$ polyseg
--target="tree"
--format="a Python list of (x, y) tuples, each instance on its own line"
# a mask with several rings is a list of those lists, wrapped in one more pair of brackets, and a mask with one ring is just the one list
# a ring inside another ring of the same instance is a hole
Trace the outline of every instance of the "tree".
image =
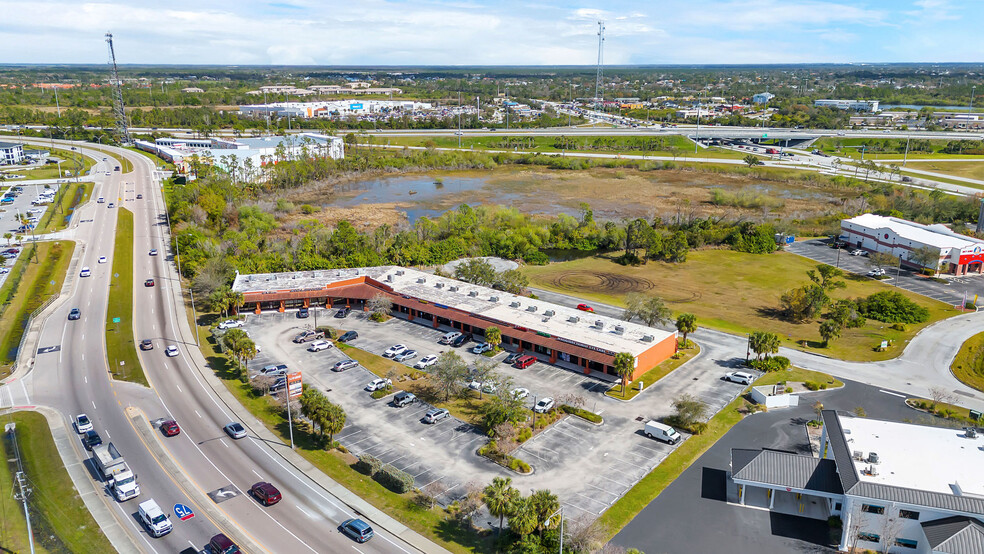
[(886, 267), (895, 267), (899, 260), (900, 259), (887, 252), (874, 252), (869, 255), (868, 260), (869, 265), (875, 268), (882, 269)]
[(651, 327), (658, 325), (664, 325), (670, 320), (671, 312), (662, 299), (656, 296), (650, 296), (639, 293), (632, 293), (627, 296), (625, 300), (626, 307), (622, 316), (625, 321), (630, 321), (635, 318), (639, 318), (647, 325)]
[(481, 286), (492, 287), (498, 280), (498, 275), (493, 266), (485, 258), (472, 258), (460, 262), (455, 266), (454, 273), (454, 278), (470, 283)]
[(497, 275), (497, 281), (492, 287), (511, 293), (519, 295), (524, 294), (529, 284), (529, 277), (520, 270), (514, 269), (505, 271)]
[(371, 312), (373, 317), (377, 320), (381, 320), (391, 312), (393, 304), (392, 300), (387, 295), (377, 294), (370, 298), (366, 303), (367, 309)]
[(328, 433), (328, 444), (333, 443), (333, 435), (342, 431), (344, 427), (346, 419), (346, 415), (342, 407), (336, 404), (329, 402), (325, 413), (325, 417), (323, 423), (323, 430)]
[(461, 357), (455, 352), (449, 350), (439, 355), (437, 362), (433, 366), (433, 373), (438, 390), (444, 392), (444, 402), (448, 401), (452, 394), (456, 395), (460, 392), (462, 383), (468, 376), (468, 370), (467, 365)]
[(916, 249), (911, 252), (909, 259), (923, 267), (933, 270), (934, 274), (937, 274), (939, 270), (940, 260), (940, 249), (925, 246)]
[(481, 357), (475, 360), (474, 368), (471, 373), (473, 379), (482, 385), (479, 388), (479, 399), (482, 399), (483, 390), (485, 386), (491, 384), (494, 386), (498, 384), (498, 378), (495, 371), (498, 367), (498, 362), (490, 358)]
[(625, 388), (628, 378), (634, 372), (635, 359), (631, 353), (625, 352), (620, 352), (615, 355), (613, 363), (614, 371), (620, 378), (622, 389), (622, 396), (625, 396)]
[(524, 498), (520, 497), (515, 500), (509, 517), (509, 524), (512, 531), (524, 538), (535, 530), (538, 524), (537, 514), (532, 505), (530, 498)]
[(248, 361), (256, 357), (257, 354), (256, 345), (242, 329), (230, 329), (223, 337), (223, 343), (237, 361), (237, 366), (240, 380), (245, 383), (249, 381), (248, 372)]
[(758, 359), (762, 359), (763, 355), (767, 358), (771, 354), (777, 353), (781, 343), (779, 337), (775, 333), (759, 331), (754, 331), (749, 338), (749, 345), (751, 349), (756, 355)]
[(826, 319), (819, 326), (819, 332), (823, 340), (824, 347), (827, 347), (832, 340), (840, 337), (841, 330), (841, 326), (839, 322), (833, 319)]
[(490, 485), (486, 486), (483, 492), (483, 501), (488, 508), (491, 515), (499, 517), (499, 521), (498, 532), (501, 532), (504, 518), (512, 513), (515, 503), (520, 497), (520, 492), (511, 486), (511, 478), (495, 477)]
[(555, 522), (549, 518), (560, 509), (559, 499), (556, 495), (545, 489), (541, 489), (532, 493), (528, 500), (531, 509), (535, 515), (536, 521), (536, 529), (539, 533), (541, 540), (545, 529), (552, 528), (559, 525), (559, 517)]
[(953, 400), (953, 396), (942, 386), (932, 386), (929, 390), (932, 402), (931, 409), (935, 411), (939, 403), (949, 403)]
[(687, 348), (688, 343), (687, 338), (690, 333), (696, 332), (697, 328), (698, 328), (696, 315), (691, 313), (683, 313), (678, 316), (676, 322), (676, 327), (679, 332), (683, 334), (683, 347)]
[(759, 165), (763, 165), (763, 162), (756, 156), (752, 154), (748, 154), (742, 159), (750, 168)]
[(8, 232), (6, 232), (5, 234), (4, 232), (4, 237), (7, 241), (7, 245), (8, 247), (10, 246), (10, 242), (14, 235), (12, 233)]
[(300, 399), (301, 413), (312, 422), (313, 425), (318, 429), (319, 435), (323, 437), (325, 430), (325, 423), (327, 408), (330, 403), (326, 396), (318, 389), (311, 386), (304, 386)]
[(484, 334), (485, 341), (492, 346), (494, 350), (497, 350), (501, 344), (502, 340), (502, 336), (501, 331), (498, 327), (490, 326), (485, 329)]
[(696, 397), (688, 393), (684, 393), (673, 402), (673, 407), (676, 411), (676, 418), (680, 425), (687, 427), (704, 419), (708, 412), (708, 408), (707, 404)]

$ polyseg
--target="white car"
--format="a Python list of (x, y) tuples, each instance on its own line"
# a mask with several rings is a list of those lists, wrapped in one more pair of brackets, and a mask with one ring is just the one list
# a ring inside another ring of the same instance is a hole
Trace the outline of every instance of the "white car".
[(435, 364), (438, 360), (438, 356), (434, 355), (427, 355), (419, 360), (413, 367), (417, 369), (425, 369), (430, 366)]
[(157, 249), (152, 249), (149, 251), (149, 255), (152, 256), (157, 256), (158, 252)]
[(91, 276), (91, 271), (89, 267), (85, 266), (81, 269), (80, 273), (80, 277), (87, 277)]
[(749, 385), (755, 380), (755, 376), (747, 372), (743, 372), (738, 371), (734, 372), (725, 373), (724, 380), (745, 385)]
[(865, 274), (869, 277), (875, 277), (882, 276), (886, 274), (885, 270), (880, 268), (877, 268), (870, 271)]
[(5, 274), (9, 273), (10, 269), (6, 267), (0, 267), (0, 274)]
[(107, 262), (107, 258), (104, 256), (102, 256), (98, 258), (98, 262), (99, 264), (103, 264)]
[(523, 399), (529, 396), (530, 393), (528, 389), (524, 388), (516, 388), (511, 391), (513, 396), (517, 399)]
[(74, 419), (74, 425), (78, 434), (83, 434), (89, 431), (93, 431), (93, 426), (87, 415), (83, 413), (84, 414), (78, 414)]
[(548, 411), (553, 408), (555, 403), (553, 399), (549, 397), (544, 398), (539, 400), (534, 407), (534, 412), (539, 413), (544, 413)]
[(365, 390), (371, 392), (378, 390), (384, 389), (389, 386), (392, 386), (392, 381), (389, 379), (380, 378), (372, 381), (366, 385)]
[(412, 359), (417, 357), (418, 353), (414, 350), (406, 350), (401, 353), (394, 356), (393, 359), (398, 362), (404, 362)]
[(865, 254), (865, 251), (864, 251), (860, 249), (856, 249), (849, 253), (853, 256), (861, 256)]
[(396, 344), (387, 349), (383, 354), (383, 356), (388, 358), (392, 358), (406, 351), (409, 348), (405, 345), (401, 344)]
[(178, 356), (179, 352), (177, 347), (174, 345), (169, 345), (165, 350), (165, 352), (166, 356), (170, 357), (174, 357)]
[(493, 346), (489, 343), (485, 342), (479, 344), (472, 348), (472, 352), (475, 354), (481, 354), (492, 350)]
[(329, 349), (335, 346), (330, 341), (324, 340), (320, 340), (314, 342), (309, 346), (308, 351), (313, 352), (317, 352)]
[(223, 330), (227, 329), (244, 327), (245, 323), (243, 320), (228, 320), (221, 322), (218, 326), (218, 328)]

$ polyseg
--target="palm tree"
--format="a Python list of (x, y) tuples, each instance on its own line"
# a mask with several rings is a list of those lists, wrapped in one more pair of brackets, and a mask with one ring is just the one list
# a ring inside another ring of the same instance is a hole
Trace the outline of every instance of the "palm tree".
[(538, 528), (538, 520), (537, 513), (533, 506), (530, 498), (518, 498), (513, 504), (512, 510), (509, 516), (510, 529), (524, 538)]
[(497, 350), (502, 342), (502, 335), (501, 331), (498, 327), (492, 326), (487, 328), (486, 327), (484, 334), (486, 342), (493, 346), (493, 350)]
[(4, 235), (4, 237), (7, 241), (7, 245), (8, 247), (10, 246), (10, 242), (14, 235), (12, 233), (8, 232), (7, 231)]
[(544, 530), (554, 526), (549, 524), (548, 518), (560, 509), (559, 499), (556, 495), (545, 489), (534, 492), (528, 499), (530, 506), (536, 517), (537, 523), (536, 527), (542, 540)]
[(695, 332), (698, 328), (697, 323), (697, 318), (695, 314), (688, 313), (684, 313), (679, 315), (676, 321), (676, 329), (683, 334), (683, 347), (687, 349), (687, 340), (688, 334)]
[(620, 377), (622, 388), (622, 394), (624, 397), (627, 377), (631, 375), (634, 369), (635, 359), (630, 352), (621, 352), (615, 355), (613, 365), (615, 373)]
[(342, 407), (336, 404), (328, 402), (323, 423), (323, 430), (329, 434), (328, 443), (329, 445), (333, 443), (333, 435), (342, 431), (344, 427), (346, 419), (346, 415)]
[(495, 477), (490, 485), (486, 486), (483, 492), (483, 501), (488, 508), (491, 515), (499, 517), (499, 526), (497, 532), (501, 532), (504, 518), (512, 513), (514, 505), (520, 497), (519, 491), (511, 486), (511, 478)]

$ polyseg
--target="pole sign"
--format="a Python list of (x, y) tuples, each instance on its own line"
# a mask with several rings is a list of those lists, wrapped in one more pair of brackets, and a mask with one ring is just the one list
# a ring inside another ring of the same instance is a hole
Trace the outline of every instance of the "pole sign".
[(287, 388), (289, 397), (297, 397), (301, 395), (302, 391), (302, 375), (300, 371), (287, 375)]
[(173, 506), (173, 511), (176, 517), (178, 517), (181, 521), (185, 521), (194, 517), (195, 515), (191, 508), (183, 504), (178, 503)]
[(119, 323), (121, 320), (122, 319), (118, 317), (114, 317), (112, 321), (115, 323)]

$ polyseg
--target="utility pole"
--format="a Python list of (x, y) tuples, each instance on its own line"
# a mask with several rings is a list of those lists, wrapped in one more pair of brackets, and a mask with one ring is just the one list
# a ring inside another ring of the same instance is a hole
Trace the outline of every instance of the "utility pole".
[(700, 95), (703, 93), (698, 93), (697, 114), (697, 125), (695, 139), (695, 156), (698, 152), (699, 135), (700, 125), (700, 115), (701, 111), (700, 102)]
[(974, 96), (976, 88), (975, 84), (973, 87), (972, 85), (972, 91), (970, 103), (970, 112), (974, 111), (973, 110)]
[(114, 113), (116, 120), (116, 131), (118, 139), (123, 146), (128, 146), (132, 144), (129, 134), (124, 106), (121, 86), (113, 43), (113, 36), (110, 31), (105, 34), (105, 39), (108, 45), (111, 69), (111, 74), (113, 91), (114, 109)]
[(905, 167), (907, 159), (907, 154), (909, 149), (909, 145), (911, 137), (911, 135), (907, 136), (906, 145), (902, 167)]
[(33, 492), (28, 483), (26, 474), (24, 472), (15, 433), (16, 425), (13, 423), (8, 423), (5, 427), (10, 439), (14, 452), (18, 468), (15, 478), (19, 491), (14, 493), (15, 500), (21, 501), (23, 506), (27, 527), (27, 532), (31, 554), (35, 553), (33, 536), (30, 513), (27, 500), (31, 493)]
[(595, 96), (596, 102), (603, 103), (603, 72), (604, 58), (603, 53), (605, 25), (603, 21), (598, 21), (598, 34), (598, 51), (596, 77), (596, 89)]
[[(61, 116), (60, 111), (60, 107), (58, 97), (58, 87), (56, 82), (53, 86), (56, 103), (57, 116), (60, 118)], [(972, 109), (973, 99), (971, 102), (971, 111)]]
[(458, 148), (461, 149), (461, 138), (462, 134), (461, 121), (461, 113), (462, 109), (461, 100), (461, 93), (459, 89), (458, 94), (458, 133), (457, 131), (458, 139)]

